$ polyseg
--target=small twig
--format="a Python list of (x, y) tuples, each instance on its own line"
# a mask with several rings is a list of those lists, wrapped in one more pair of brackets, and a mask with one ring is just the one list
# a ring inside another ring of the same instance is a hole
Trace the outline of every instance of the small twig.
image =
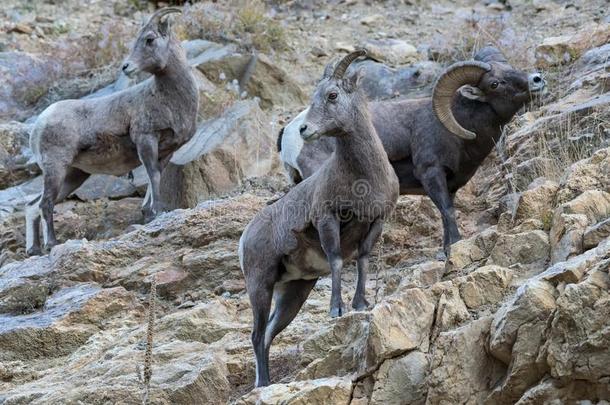
[(150, 398), (150, 383), (152, 375), (152, 352), (154, 332), (156, 292), (156, 278), (153, 274), (150, 287), (149, 300), (149, 307), (147, 331), (147, 340), (144, 361), (143, 381), (144, 385), (144, 392), (142, 401), (143, 405), (148, 405)]

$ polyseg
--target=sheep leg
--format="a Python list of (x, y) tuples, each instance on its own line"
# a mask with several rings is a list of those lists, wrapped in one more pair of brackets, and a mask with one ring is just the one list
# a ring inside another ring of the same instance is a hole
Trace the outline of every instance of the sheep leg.
[(455, 217), (455, 211), (451, 194), (448, 190), (445, 171), (441, 167), (434, 166), (426, 170), (421, 177), (421, 182), (425, 191), (439, 210), (442, 218), (444, 234), (444, 251), (447, 258), (449, 258), (451, 245), (461, 239)]
[(53, 220), (53, 212), (55, 203), (58, 199), (59, 195), (67, 173), (67, 167), (59, 164), (49, 165), (43, 167), (43, 190), (39, 205), (42, 216), (45, 223), (43, 229), (44, 248), (49, 250), (57, 244)]
[(341, 295), (341, 274), (343, 263), (340, 244), (340, 221), (334, 216), (330, 215), (322, 218), (318, 223), (317, 228), (322, 248), (327, 257), (328, 262), (331, 270), (331, 283), (332, 281), (331, 294), (330, 313), (331, 317), (338, 317), (343, 315), (344, 311), (344, 306)]
[(145, 222), (148, 222), (158, 215), (162, 210), (160, 191), (161, 165), (158, 156), (158, 141), (156, 137), (152, 136), (144, 136), (139, 138), (136, 145), (139, 157), (145, 168), (148, 176), (148, 187), (150, 190), (150, 200), (148, 204), (145, 203), (143, 207)]
[(251, 337), (256, 359), (256, 378), (255, 387), (267, 386), (270, 382), (269, 365), (269, 348), (265, 343), (265, 338), (271, 305), (273, 285), (256, 280), (252, 283), (248, 283), (248, 293), (253, 313), (253, 328)]
[(274, 338), (289, 325), (298, 313), (317, 281), (317, 278), (312, 280), (296, 280), (280, 284), (276, 284), (274, 294), (275, 308), (269, 320), (265, 336), (265, 347), (268, 352)]
[(40, 245), (40, 228), (41, 216), (39, 204), (42, 194), (40, 194), (31, 201), (27, 203), (25, 208), (26, 222), (26, 254), (30, 256), (42, 255), (42, 251)]
[(376, 219), (371, 225), (368, 232), (359, 245), (358, 250), (357, 266), (358, 274), (356, 289), (352, 302), (352, 308), (358, 311), (366, 310), (370, 305), (366, 298), (366, 279), (369, 266), (369, 262), (370, 252), (380, 236), (383, 228), (383, 221), (380, 219)]
[(90, 177), (90, 174), (83, 171), (73, 167), (67, 169), (67, 173), (57, 198), (56, 197), (55, 203), (58, 203), (62, 201), (66, 198), (79, 187)]

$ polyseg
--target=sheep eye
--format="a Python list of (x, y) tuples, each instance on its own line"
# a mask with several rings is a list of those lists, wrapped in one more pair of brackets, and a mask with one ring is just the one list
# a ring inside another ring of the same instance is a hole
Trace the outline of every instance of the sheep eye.
[(336, 100), (337, 96), (337, 93), (336, 92), (332, 92), (328, 94), (328, 99), (332, 101), (332, 100)]
[(152, 45), (152, 44), (154, 40), (154, 38), (150, 37), (152, 38), (147, 38), (146, 41), (146, 45)]
[(491, 87), (492, 89), (496, 89), (498, 87), (499, 83), (496, 81), (491, 83)]

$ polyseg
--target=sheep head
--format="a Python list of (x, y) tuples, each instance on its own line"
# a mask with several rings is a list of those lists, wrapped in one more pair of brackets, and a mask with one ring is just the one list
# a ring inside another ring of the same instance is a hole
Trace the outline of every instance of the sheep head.
[(438, 118), (448, 130), (463, 139), (472, 140), (476, 138), (476, 134), (462, 127), (456, 120), (452, 111), (452, 102), (456, 92), (468, 99), (489, 104), (500, 118), (505, 120), (509, 119), (527, 102), (531, 100), (532, 95), (543, 90), (546, 84), (541, 74), (537, 73), (530, 74), (513, 68), (508, 63), (500, 51), (493, 47), (488, 46), (479, 51), (473, 61), (458, 62), (447, 68), (437, 81), (433, 93), (433, 109)]
[(173, 13), (181, 13), (181, 9), (174, 7), (169, 7), (158, 10), (154, 13), (143, 26), (140, 30), (131, 52), (122, 67), (123, 72), (129, 76), (133, 75), (136, 71), (143, 71), (154, 74), (164, 70), (167, 64), (170, 53), (170, 45), (172, 40), (172, 36), (168, 18), (166, 16)]
[(366, 55), (365, 50), (358, 50), (347, 55), (331, 69), (327, 69), (323, 78), (318, 84), (315, 90), (310, 107), (300, 128), (300, 134), (305, 141), (310, 141), (323, 136), (338, 136), (346, 133), (344, 129), (351, 124), (355, 111), (354, 106), (360, 102), (363, 96), (359, 89), (359, 85), (361, 77), (361, 71), (345, 77), (347, 69), (351, 63), (360, 57)]

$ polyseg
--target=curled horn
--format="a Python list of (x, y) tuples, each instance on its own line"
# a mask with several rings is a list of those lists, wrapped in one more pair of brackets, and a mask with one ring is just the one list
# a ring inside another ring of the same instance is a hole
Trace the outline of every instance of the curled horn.
[(353, 52), (352, 52), (347, 55), (337, 64), (335, 69), (332, 75), (333, 78), (338, 79), (342, 79), (347, 69), (351, 63), (359, 57), (367, 55), (365, 50), (358, 50)]
[(333, 58), (326, 66), (322, 77), (323, 79), (331, 77), (333, 73), (338, 61), (337, 58)]
[(476, 61), (468, 61), (466, 62), (459, 62), (452, 65), (439, 77), (434, 88), (432, 100), (434, 113), (444, 126), (451, 132), (463, 139), (472, 140), (476, 138), (476, 134), (464, 128), (456, 121), (451, 108), (454, 95), (457, 90), (464, 85), (468, 84), (473, 86), (477, 86), (483, 75), (491, 70), (491, 66), (488, 63)]
[(158, 10), (150, 17), (146, 25), (157, 24), (159, 24), (161, 18), (169, 14), (176, 13), (182, 13), (181, 9), (177, 7), (167, 7)]

